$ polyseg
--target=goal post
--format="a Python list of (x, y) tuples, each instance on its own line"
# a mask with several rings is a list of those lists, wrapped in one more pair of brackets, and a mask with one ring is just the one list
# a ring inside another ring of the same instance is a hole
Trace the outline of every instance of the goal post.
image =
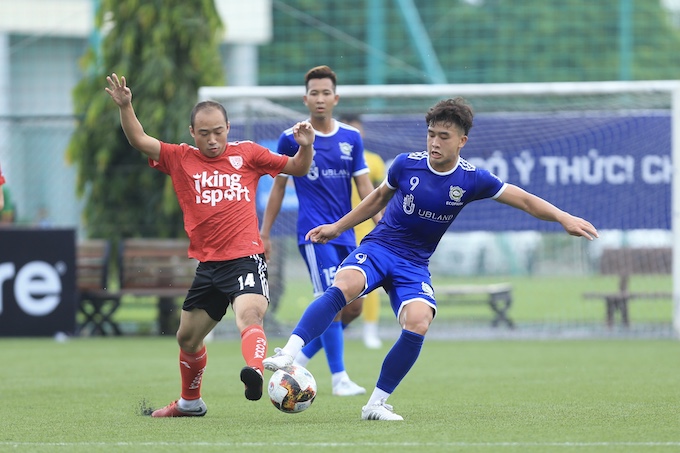
[[(396, 85), (339, 85), (337, 91), (341, 100), (335, 111), (336, 117), (349, 112), (362, 114), (369, 125), (364, 145), (388, 160), (398, 153), (424, 150), (426, 136), (425, 111), (439, 99), (461, 96), (469, 101), (475, 112), (475, 123), (462, 156), (478, 166), (486, 166), (504, 179), (539, 195), (570, 212), (591, 220), (605, 235), (591, 251), (608, 245), (611, 238), (616, 236), (616, 247), (634, 245), (641, 236), (654, 245), (661, 235), (668, 238), (674, 264), (680, 262), (680, 165), (670, 165), (680, 161), (680, 80), (659, 81), (567, 82), (543, 83)], [(302, 102), (303, 86), (236, 86), (232, 87), (200, 87), (198, 100), (215, 100), (225, 104), (232, 126), (230, 140), (252, 139), (274, 150), (281, 131), (309, 115)], [(482, 206), (465, 210), (453, 226), (463, 232), (498, 232), (497, 245), (515, 256), (515, 263), (498, 271), (511, 273), (523, 266), (516, 257), (525, 255), (512, 250), (523, 240), (519, 233), (529, 231), (556, 232), (555, 226), (536, 221), (522, 213), (497, 212), (492, 204)], [(680, 264), (672, 268), (671, 280), (673, 297), (671, 329), (680, 337)], [(564, 264), (564, 268), (578, 272), (595, 271), (591, 260), (574, 252), (574, 263)], [(561, 270), (556, 260), (547, 268)], [(509, 240), (502, 233), (518, 233)], [(488, 222), (502, 217), (503, 222)]]

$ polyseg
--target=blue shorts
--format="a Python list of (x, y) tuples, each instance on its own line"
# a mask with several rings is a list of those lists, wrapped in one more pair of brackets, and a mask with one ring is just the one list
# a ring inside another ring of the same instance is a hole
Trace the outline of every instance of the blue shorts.
[(425, 302), (433, 308), (435, 315), (437, 308), (430, 273), (427, 265), (409, 261), (396, 255), (377, 243), (363, 241), (361, 245), (348, 255), (342, 263), (338, 272), (344, 269), (355, 269), (363, 273), (366, 279), (366, 287), (362, 295), (367, 294), (377, 288), (382, 286), (388, 294), (393, 312), (398, 318), (404, 305), (417, 300)]
[(310, 243), (298, 245), (300, 252), (307, 265), (311, 278), (314, 296), (315, 298), (320, 296), (326, 289), (332, 285), (337, 271), (341, 262), (353, 251), (355, 247), (343, 245)]

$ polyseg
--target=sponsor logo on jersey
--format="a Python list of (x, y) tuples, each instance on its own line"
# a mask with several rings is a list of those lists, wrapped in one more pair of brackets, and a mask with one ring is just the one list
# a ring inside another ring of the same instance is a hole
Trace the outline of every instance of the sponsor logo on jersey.
[(344, 169), (323, 169), (322, 172), (322, 176), (325, 178), (342, 178), (347, 179), (351, 177), (350, 172)]
[(403, 203), (403, 209), (406, 214), (411, 215), (415, 211), (415, 207), (414, 198), (413, 194), (408, 194), (404, 196)]
[(316, 164), (313, 160), (310, 169), (307, 174), (307, 178), (312, 181), (317, 180), (319, 177), (319, 168)]
[(250, 202), (249, 189), (240, 183), (242, 175), (238, 174), (225, 174), (214, 171), (210, 175), (207, 170), (193, 175), (196, 194), (195, 198), (196, 204), (209, 204), (213, 206), (223, 201), (245, 201)]
[(420, 218), (433, 221), (439, 223), (445, 223), (453, 221), (455, 215), (451, 214), (438, 214), (432, 211), (419, 209), (418, 214)]

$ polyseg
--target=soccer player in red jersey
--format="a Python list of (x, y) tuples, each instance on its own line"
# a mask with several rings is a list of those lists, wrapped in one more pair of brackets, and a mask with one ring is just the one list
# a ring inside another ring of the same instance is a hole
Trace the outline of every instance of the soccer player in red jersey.
[(275, 176), (281, 172), (298, 176), (305, 175), (310, 168), (315, 134), (310, 122), (303, 121), (294, 125), (294, 135), (300, 149), (293, 157), (276, 154), (253, 142), (227, 142), (230, 125), (225, 108), (221, 104), (211, 101), (198, 102), (191, 113), (190, 131), (196, 146), (164, 143), (146, 134), (133, 109), (131, 92), (124, 77), (119, 77), (114, 73), (107, 77), (108, 86), (105, 90), (119, 107), (122, 128), (130, 144), (149, 158), (149, 165), (169, 175), (183, 213), (185, 230), (190, 240), (188, 256), (199, 261), (195, 278), (183, 305), (177, 337), (180, 350), (181, 398), (151, 413), (155, 417), (204, 416), (208, 409), (200, 394), (202, 378), (207, 362), (207, 353), (204, 340), (225, 314), (230, 303), (234, 311), (236, 324), (241, 334), (241, 347), (246, 366), (240, 371), (240, 377), (245, 386), (245, 397), (250, 400), (261, 399), (263, 382), (263, 360), (266, 356), (267, 340), (262, 325), (268, 302), (267, 266), (264, 257), (264, 246), (259, 234), (255, 197), (258, 179), (265, 174)]

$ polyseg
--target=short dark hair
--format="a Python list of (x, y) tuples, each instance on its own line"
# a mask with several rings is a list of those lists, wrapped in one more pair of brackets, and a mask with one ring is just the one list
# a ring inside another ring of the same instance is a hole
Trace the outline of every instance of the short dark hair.
[(222, 112), (224, 116), (226, 122), (228, 123), (228, 117), (227, 112), (225, 108), (221, 103), (214, 101), (207, 100), (199, 102), (195, 105), (191, 113), (190, 124), (192, 128), (194, 127), (195, 117), (198, 112), (204, 110), (212, 109), (216, 109)]
[(310, 80), (315, 79), (322, 79), (327, 78), (331, 80), (333, 85), (333, 91), (335, 91), (337, 82), (337, 76), (329, 66), (325, 65), (320, 65), (322, 66), (317, 66), (309, 70), (305, 75), (305, 88), (307, 89)]
[(446, 125), (450, 125), (454, 124), (461, 128), (466, 136), (473, 125), (473, 112), (471, 107), (463, 97), (457, 97), (456, 98), (443, 100), (431, 107), (425, 116), (426, 121), (429, 126), (435, 123), (442, 123)]

